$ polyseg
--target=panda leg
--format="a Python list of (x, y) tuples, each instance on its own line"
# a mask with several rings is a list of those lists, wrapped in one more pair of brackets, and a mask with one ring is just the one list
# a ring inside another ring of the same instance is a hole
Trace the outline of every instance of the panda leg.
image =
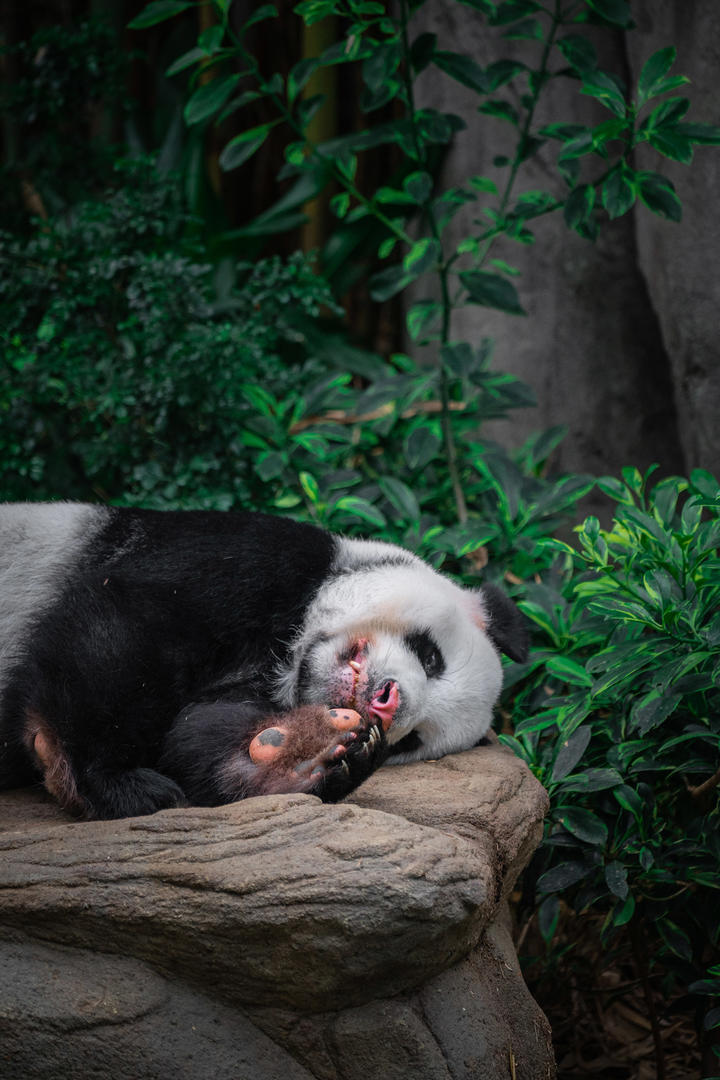
[(200, 805), (217, 805), (256, 795), (293, 792), (313, 794), (328, 802), (337, 801), (348, 794), (379, 767), (387, 756), (387, 745), (382, 727), (377, 721), (365, 720), (351, 709), (312, 705), (279, 715), (269, 707), (247, 702), (217, 702), (194, 705), (180, 713), (165, 740), (159, 768), (178, 782), (192, 803)]
[(40, 773), (45, 787), (65, 810), (86, 818), (109, 819), (146, 815), (164, 809), (187, 805), (187, 800), (181, 788), (170, 778), (149, 767), (118, 766), (117, 761), (100, 753), (93, 756), (88, 755), (84, 746), (61, 738), (55, 724), (49, 722), (39, 709), (28, 707), (25, 712), (22, 740), (28, 759), (32, 762), (35, 776)]

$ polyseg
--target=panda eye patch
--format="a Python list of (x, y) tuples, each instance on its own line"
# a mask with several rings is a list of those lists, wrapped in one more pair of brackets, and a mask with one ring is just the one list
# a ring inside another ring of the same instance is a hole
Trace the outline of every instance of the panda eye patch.
[(405, 636), (405, 644), (418, 658), (428, 678), (438, 678), (445, 670), (445, 662), (441, 651), (427, 631), (417, 631)]

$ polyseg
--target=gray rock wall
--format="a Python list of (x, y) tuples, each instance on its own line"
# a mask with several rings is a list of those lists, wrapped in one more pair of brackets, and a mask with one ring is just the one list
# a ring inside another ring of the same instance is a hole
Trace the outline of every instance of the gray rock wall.
[[(492, 253), (518, 267), (523, 275), (516, 279), (527, 319), (470, 305), (455, 314), (453, 336), (476, 343), (487, 335), (495, 339), (495, 367), (518, 375), (534, 388), (539, 408), (513, 413), (510, 421), (487, 424), (486, 434), (510, 446), (518, 445), (530, 432), (556, 424), (567, 424), (570, 433), (554, 459), (557, 469), (615, 474), (624, 464), (644, 467), (657, 460), (665, 472), (683, 472), (699, 465), (720, 472), (720, 373), (715, 316), (720, 298), (720, 272), (713, 251), (720, 228), (720, 208), (714, 195), (720, 168), (720, 150), (698, 147), (692, 166), (675, 165), (651, 151), (650, 166), (673, 178), (684, 205), (684, 222), (672, 225), (638, 205), (630, 215), (606, 225), (594, 246), (569, 231), (556, 213), (531, 224), (538, 241), (531, 247), (505, 243)], [(710, 0), (635, 0), (633, 7), (639, 29), (627, 34), (593, 31), (603, 67), (634, 79), (650, 53), (671, 43), (679, 46), (675, 71), (690, 75), (691, 121), (720, 124), (720, 9)], [(419, 103), (460, 114), (468, 125), (448, 153), (443, 172), (443, 186), (465, 182), (470, 174), (493, 177), (501, 191), (508, 172), (492, 166), (493, 156), (512, 151), (514, 133), (508, 124), (476, 114), (476, 96), (429, 68), (419, 81)], [(469, 8), (449, 0), (439, 0), (420, 9), (416, 29), (436, 32), (443, 47), (472, 55), (482, 66), (503, 55), (538, 63), (536, 44), (503, 42)], [(559, 78), (549, 86), (536, 116), (537, 126), (553, 121), (595, 123), (612, 115), (580, 92), (578, 82)], [(522, 167), (515, 193), (539, 187), (564, 192), (554, 167), (556, 142)], [(459, 240), (466, 232), (473, 212), (458, 216), (449, 231)], [(421, 285), (414, 296), (428, 292)]]
[[(690, 167), (665, 161), (663, 169), (673, 182), (684, 205), (683, 220), (679, 228), (645, 212), (634, 214), (639, 260), (670, 363), (681, 446), (688, 468), (699, 466), (720, 474), (720, 346), (718, 342), (718, 312), (720, 308), (720, 262), (717, 251), (720, 234), (720, 211), (717, 194), (720, 177), (720, 149), (698, 148)], [(672, 42), (678, 49), (677, 70), (691, 79), (687, 92), (692, 104), (688, 120), (720, 124), (720, 6), (711, 0), (637, 0), (632, 4), (639, 31), (627, 36), (627, 60), (636, 79), (646, 56)]]

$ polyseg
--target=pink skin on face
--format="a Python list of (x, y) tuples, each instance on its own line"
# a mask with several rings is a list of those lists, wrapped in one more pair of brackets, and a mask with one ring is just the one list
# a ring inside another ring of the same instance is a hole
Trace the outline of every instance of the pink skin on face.
[(369, 639), (361, 638), (352, 645), (349, 658), (340, 670), (339, 691), (343, 704), (362, 710), (363, 704), (368, 715), (379, 723), (385, 732), (391, 725), (400, 703), (399, 687), (396, 681), (388, 680), (381, 686), (371, 690), (367, 668), (367, 654)]

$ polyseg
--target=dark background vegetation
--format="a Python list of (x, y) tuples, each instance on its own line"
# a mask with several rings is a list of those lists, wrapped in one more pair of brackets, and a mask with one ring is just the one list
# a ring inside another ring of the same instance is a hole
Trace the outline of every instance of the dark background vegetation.
[[(307, 2), (273, 12), (235, 0), (224, 23), (224, 4), (99, 2), (7, 3), (2, 10), (2, 184), (0, 188), (0, 499), (77, 498), (160, 507), (254, 507), (404, 544), (470, 585), (501, 580), (533, 624), (531, 661), (507, 668), (500, 734), (549, 789), (552, 807), (543, 844), (515, 900), (520, 952), (529, 982), (553, 1022), (561, 1077), (718, 1077), (720, 1014), (718, 783), (720, 779), (720, 558), (717, 308), (717, 79), (720, 15), (711, 2), (580, 0), (575, 4), (438, 0), (399, 6), (384, 20), (382, 4)], [(275, 124), (292, 80), (304, 79), (321, 55), (283, 123)], [(644, 97), (648, 124), (640, 141), (632, 104)]]

